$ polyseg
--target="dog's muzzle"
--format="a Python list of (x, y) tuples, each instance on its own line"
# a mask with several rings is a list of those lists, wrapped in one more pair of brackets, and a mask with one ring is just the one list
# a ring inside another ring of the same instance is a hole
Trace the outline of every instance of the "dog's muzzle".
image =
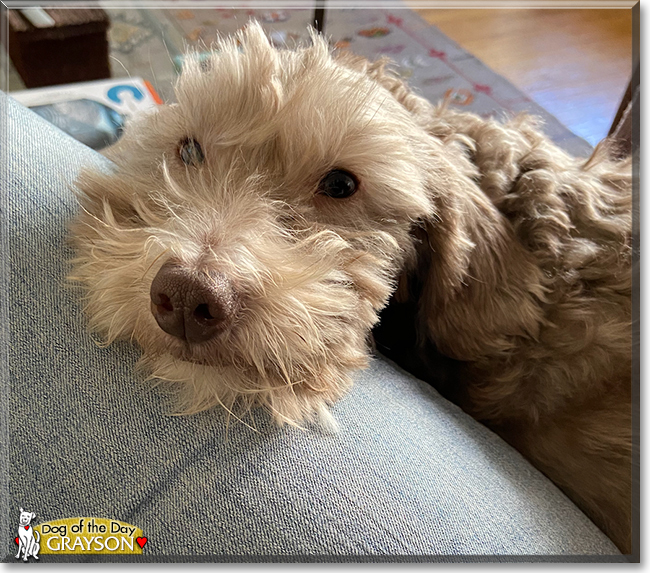
[(217, 272), (199, 272), (170, 261), (163, 265), (152, 282), (150, 291), (151, 311), (161, 329), (172, 336), (191, 343), (198, 343), (207, 341), (231, 324), (239, 309), (239, 299), (231, 283), (224, 274)]

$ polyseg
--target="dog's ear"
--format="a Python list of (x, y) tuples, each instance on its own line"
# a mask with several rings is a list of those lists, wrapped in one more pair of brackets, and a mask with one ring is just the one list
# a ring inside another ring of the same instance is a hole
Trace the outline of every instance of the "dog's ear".
[(24, 511), (24, 510), (21, 506), (19, 509), (20, 513), (23, 513)]
[[(531, 256), (517, 239), (511, 223), (495, 205), (493, 194), (504, 194), (519, 174), (518, 167), (507, 154), (512, 145), (498, 146), (508, 139), (500, 137), (498, 124), (485, 122), (479, 117), (449, 111), (445, 104), (435, 106), (413, 93), (403, 81), (388, 69), (385, 59), (373, 63), (345, 53), (339, 57), (345, 65), (366, 73), (390, 92), (401, 105), (411, 113), (417, 123), (429, 137), (428, 192), (434, 207), (434, 215), (415, 224), (412, 233), (418, 255), (403, 271), (395, 297), (398, 302), (414, 301), (419, 308), (418, 329), (422, 338), (429, 338), (443, 353), (460, 360), (475, 360), (490, 351), (507, 352), (516, 337), (537, 337), (542, 319), (540, 300), (544, 299), (543, 276)], [(491, 145), (499, 152), (488, 157), (480, 154)], [(480, 136), (482, 148), (476, 143)]]
[(436, 211), (435, 216), (423, 221), (413, 232), (419, 255), (411, 274), (416, 276), (418, 286), (419, 330), (446, 355), (459, 360), (474, 361), (494, 353), (505, 355), (523, 338), (537, 339), (543, 319), (542, 303), (545, 299), (544, 277), (533, 256), (520, 242), (511, 223), (479, 185), (482, 174), (470, 175), (473, 164), (455, 141), (443, 141), (443, 151), (439, 150), (432, 159), (429, 179), (430, 191)]
[(31, 518), (30, 518), (31, 520), (35, 519), (36, 515), (33, 511), (31, 514)]
[(415, 298), (419, 309), (418, 329), (422, 335), (432, 341), (446, 355), (459, 360), (477, 360), (489, 353), (506, 353), (514, 347), (515, 339), (523, 337), (535, 339), (538, 335), (543, 318), (541, 302), (545, 297), (541, 272), (528, 253), (518, 242), (509, 224), (472, 181), (466, 181), (464, 186), (448, 185), (437, 203), (437, 215), (433, 218), (422, 222), (413, 232), (417, 247), (418, 256), (411, 268), (404, 271), (404, 280), (412, 283), (408, 291), (410, 297)]

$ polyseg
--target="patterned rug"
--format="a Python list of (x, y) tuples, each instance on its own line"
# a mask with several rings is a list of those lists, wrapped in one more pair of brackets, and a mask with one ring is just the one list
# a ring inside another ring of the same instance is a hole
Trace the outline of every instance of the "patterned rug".
[[(589, 155), (592, 148), (587, 142), (572, 133), (555, 118), (507, 81), (410, 10), (406, 9), (358, 9), (331, 9), (327, 11), (325, 33), (337, 49), (347, 49), (370, 59), (388, 56), (395, 62), (395, 69), (420, 94), (433, 102), (450, 97), (451, 104), (482, 116), (503, 118), (525, 112), (543, 117), (547, 134), (568, 152), (581, 156)], [(307, 28), (312, 22), (313, 10), (303, 9), (282, 10), (206, 8), (152, 9), (127, 9), (105, 8), (113, 22), (109, 33), (114, 77), (139, 76), (150, 81), (165, 101), (173, 100), (173, 82), (182, 64), (182, 56), (187, 47), (206, 51), (218, 35), (231, 34), (252, 18), (259, 20), (278, 47), (289, 46), (307, 39)]]

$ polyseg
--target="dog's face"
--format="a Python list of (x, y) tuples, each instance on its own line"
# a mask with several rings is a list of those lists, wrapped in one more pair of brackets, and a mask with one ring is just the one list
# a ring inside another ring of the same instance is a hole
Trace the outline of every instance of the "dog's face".
[(207, 63), (188, 62), (176, 88), (178, 104), (162, 106), (129, 126), (119, 144), (109, 154), (116, 164), (112, 173), (84, 172), (78, 182), (81, 211), (71, 230), (77, 255), (73, 277), (86, 287), (89, 324), (109, 342), (118, 338), (134, 339), (144, 350), (143, 362), (156, 378), (184, 383), (181, 410), (191, 413), (220, 403), (230, 410), (236, 402), (265, 405), (279, 421), (296, 422), (318, 411), (348, 388), (350, 372), (367, 364), (367, 335), (395, 287), (395, 278), (412, 251), (411, 226), (433, 213), (430, 191), (439, 176), (429, 168), (431, 155), (441, 151), (400, 101), (361, 64), (335, 59), (322, 39), (314, 38), (312, 46), (296, 51), (278, 51), (271, 46), (258, 25), (250, 25), (234, 40), (225, 40)]
[(35, 517), (35, 513), (31, 512), (25, 511), (21, 508), (20, 509), (21, 514), (20, 512), (19, 524), (24, 527), (25, 526), (29, 525), (31, 522)]

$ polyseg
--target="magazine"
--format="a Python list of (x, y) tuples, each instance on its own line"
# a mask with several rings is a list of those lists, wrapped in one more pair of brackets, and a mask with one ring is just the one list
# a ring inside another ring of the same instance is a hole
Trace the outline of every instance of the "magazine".
[(12, 97), (76, 139), (96, 150), (100, 150), (116, 142), (121, 135), (126, 121), (138, 112), (154, 107), (162, 102), (150, 83), (140, 78), (120, 78), (9, 92)]

